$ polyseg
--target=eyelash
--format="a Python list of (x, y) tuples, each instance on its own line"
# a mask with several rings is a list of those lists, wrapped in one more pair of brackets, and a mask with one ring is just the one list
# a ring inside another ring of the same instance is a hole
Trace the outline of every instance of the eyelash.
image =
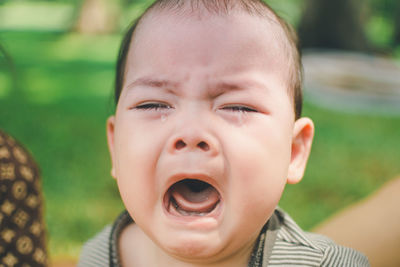
[[(139, 104), (139, 105), (134, 107), (133, 109), (142, 110), (152, 110), (156, 111), (163, 110), (168, 109), (166, 110), (173, 108), (167, 104), (161, 103), (144, 103), (143, 104)], [(220, 109), (225, 110), (226, 110), (234, 112), (243, 112), (245, 113), (250, 112), (256, 112), (258, 111), (254, 109), (246, 106), (235, 105), (237, 106), (231, 105), (233, 106), (225, 106)]]
[(256, 112), (258, 111), (254, 109), (246, 106), (226, 106), (221, 109), (223, 110), (229, 110), (235, 112)]
[(171, 109), (172, 107), (167, 104), (161, 103), (142, 103), (144, 104), (139, 104), (139, 105), (134, 107), (134, 109), (143, 110), (155, 110), (155, 111), (167, 109)]

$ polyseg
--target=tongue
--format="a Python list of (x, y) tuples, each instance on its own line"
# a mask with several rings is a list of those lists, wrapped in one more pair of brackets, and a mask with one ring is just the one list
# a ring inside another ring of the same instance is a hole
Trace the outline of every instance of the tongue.
[(171, 194), (176, 203), (179, 208), (184, 211), (189, 212), (203, 213), (212, 211), (218, 202), (219, 200), (219, 193), (212, 186), (208, 186), (201, 190), (194, 190), (188, 185), (184, 183), (178, 183), (173, 187)]

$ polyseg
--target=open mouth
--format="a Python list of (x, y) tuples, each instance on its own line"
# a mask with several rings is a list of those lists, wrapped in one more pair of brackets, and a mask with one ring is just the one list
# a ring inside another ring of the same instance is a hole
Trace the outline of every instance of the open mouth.
[(216, 209), (220, 202), (221, 198), (220, 194), (213, 186), (206, 182), (200, 180), (188, 178), (177, 182), (170, 187), (167, 192), (164, 199), (164, 203), (168, 212), (178, 216), (205, 216), (210, 214)]

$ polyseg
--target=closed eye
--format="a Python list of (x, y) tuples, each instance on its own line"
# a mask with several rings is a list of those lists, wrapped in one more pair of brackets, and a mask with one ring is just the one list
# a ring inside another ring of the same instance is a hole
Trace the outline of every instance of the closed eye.
[(228, 105), (230, 106), (225, 106), (221, 108), (223, 110), (237, 112), (256, 112), (258, 111), (254, 109), (247, 106), (235, 105)]
[(131, 109), (144, 110), (153, 110), (157, 111), (160, 110), (164, 110), (172, 108), (171, 106), (165, 103), (151, 102), (148, 102), (137, 105)]

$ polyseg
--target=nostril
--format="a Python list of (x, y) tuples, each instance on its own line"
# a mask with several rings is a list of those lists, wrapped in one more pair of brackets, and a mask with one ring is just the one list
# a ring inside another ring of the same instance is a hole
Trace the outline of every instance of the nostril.
[(199, 142), (197, 146), (201, 149), (205, 151), (208, 151), (210, 148), (208, 144), (206, 142), (202, 141), (200, 142)]
[(179, 150), (185, 147), (186, 145), (182, 140), (178, 140), (175, 145), (175, 147), (178, 151)]

